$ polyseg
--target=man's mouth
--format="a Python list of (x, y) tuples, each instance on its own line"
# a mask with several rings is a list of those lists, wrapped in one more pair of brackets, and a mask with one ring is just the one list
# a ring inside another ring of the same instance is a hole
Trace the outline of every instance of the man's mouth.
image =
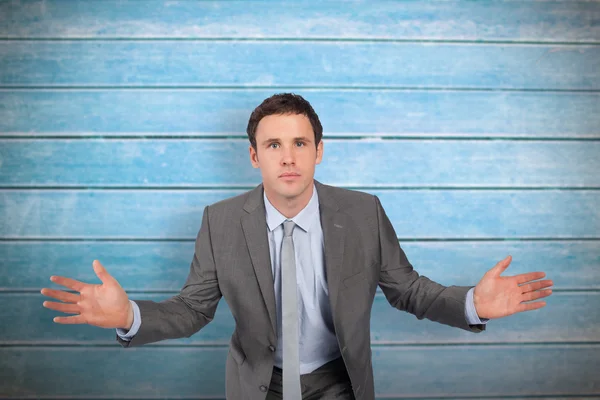
[(280, 178), (290, 178), (299, 177), (300, 175), (296, 173), (287, 172), (280, 175)]

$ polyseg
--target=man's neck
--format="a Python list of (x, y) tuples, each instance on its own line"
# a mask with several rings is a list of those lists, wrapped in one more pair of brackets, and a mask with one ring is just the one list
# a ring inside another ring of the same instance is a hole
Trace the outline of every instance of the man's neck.
[(294, 217), (308, 205), (312, 196), (314, 188), (314, 181), (312, 181), (307, 190), (296, 197), (292, 198), (287, 198), (273, 195), (267, 190), (265, 190), (266, 197), (274, 208), (287, 218), (290, 219)]

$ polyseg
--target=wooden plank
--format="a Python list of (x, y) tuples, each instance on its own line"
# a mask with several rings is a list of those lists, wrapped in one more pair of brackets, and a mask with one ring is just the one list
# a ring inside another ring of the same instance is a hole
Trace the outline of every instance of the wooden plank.
[[(600, 187), (600, 142), (565, 142), (462, 140), (337, 140), (325, 141), (325, 157), (316, 170), (316, 179), (340, 186), (374, 186), (391, 187), (400, 186), (537, 187)], [(7, 139), (0, 141), (0, 185), (16, 187), (23, 186), (175, 186), (179, 187), (194, 186), (247, 186), (261, 182), (260, 170), (251, 167), (248, 152), (249, 143), (247, 139), (198, 140), (190, 139), (154, 140), (106, 140), (102, 139), (72, 140)]]
[[(0, 275), (0, 290), (23, 290), (37, 291), (53, 283), (48, 280), (51, 275), (71, 276), (86, 282), (100, 283), (90, 264), (97, 258), (127, 291), (179, 291), (185, 282), (194, 251), (194, 240), (184, 242), (126, 242), (112, 241), (102, 242), (84, 241), (68, 242), (0, 241), (0, 271), (11, 271)], [(526, 241), (468, 242), (436, 241), (430, 242), (408, 241), (400, 243), (410, 262), (419, 273), (446, 285), (475, 285), (486, 271), (510, 253), (513, 259), (506, 274), (515, 275), (534, 270), (544, 270), (554, 281), (554, 288), (564, 290), (600, 289), (600, 244), (599, 240), (581, 241), (566, 241), (556, 240)]]
[(590, 46), (457, 44), (401, 43), (291, 42), (230, 42), (110, 41), (106, 42), (62, 41), (57, 42), (5, 41), (0, 43), (0, 86), (46, 86), (50, 87), (77, 86), (130, 86), (273, 87), (285, 86), (304, 87), (377, 87), (535, 89), (600, 89), (600, 46)]
[[(600, 93), (499, 92), (411, 90), (288, 90), (280, 87), (277, 92), (292, 91), (304, 96), (311, 103), (321, 119), (326, 136), (418, 136), (503, 137), (600, 138)], [(274, 94), (275, 90), (255, 89), (207, 89), (39, 90), (18, 90), (2, 89), (0, 93), (0, 135), (53, 135), (70, 136), (93, 135), (111, 136), (186, 135), (217, 136), (244, 135), (250, 114), (264, 99)]]
[(501, 395), (506, 396), (576, 394), (599, 395), (597, 367), (600, 356), (597, 346), (576, 345), (558, 346), (538, 346), (434, 347), (406, 348), (398, 351), (395, 347), (378, 347), (373, 349), (373, 367), (375, 372), (375, 383), (377, 394), (411, 396), (443, 396), (447, 395), (460, 396), (469, 395), (475, 397)]
[[(590, 190), (454, 190), (420, 190), (365, 190), (379, 197), (399, 238), (472, 239), (503, 238), (598, 238), (600, 191)], [(0, 237), (5, 239), (18, 238), (80, 238), (195, 239), (199, 229), (204, 206), (244, 192), (240, 190), (47, 190), (1, 190), (0, 195), (0, 214), (5, 222), (0, 227)]]
[[(482, 343), (531, 343), (548, 342), (553, 343), (566, 342), (597, 342), (600, 337), (600, 312), (598, 308), (600, 292), (554, 292), (551, 296), (545, 299), (547, 305), (541, 309), (528, 312), (518, 313), (505, 318), (488, 321), (486, 331), (481, 334), (476, 334), (437, 323), (426, 319), (418, 320), (414, 315), (404, 312), (399, 312), (389, 304), (383, 294), (377, 295), (372, 309), (371, 324), (371, 342), (381, 344), (415, 344)], [(471, 285), (476, 285), (478, 279), (472, 281)], [(512, 275), (509, 269), (505, 275)]]
[[(495, 343), (592, 342), (597, 343), (600, 336), (600, 292), (556, 292), (546, 299), (547, 305), (541, 309), (490, 321), (486, 331), (481, 334), (475, 334), (427, 320), (418, 320), (414, 315), (393, 309), (381, 292), (376, 295), (372, 310), (371, 323), (371, 340), (373, 344), (422, 344)], [(0, 293), (0, 306), (3, 311), (0, 315), (0, 345), (30, 344), (111, 344), (115, 338), (115, 331), (84, 325), (70, 325), (56, 324), (51, 320), (56, 316), (72, 315), (48, 309), (42, 306), (43, 301), (52, 299), (37, 293)], [(212, 322), (191, 337), (157, 342), (161, 345), (209, 345), (216, 344), (227, 345), (236, 325), (226, 302), (222, 298)], [(175, 294), (155, 294), (129, 293), (131, 300), (145, 300), (162, 301)], [(59, 287), (52, 283), (47, 287)], [(476, 285), (478, 278), (471, 283)], [(77, 277), (75, 273), (69, 276)]]
[(378, 2), (370, 8), (358, 1), (332, 1), (324, 2), (312, 1), (275, 3), (266, 1), (243, 2), (239, 1), (216, 2), (212, 1), (143, 1), (82, 1), (38, 0), (5, 2), (0, 3), (0, 36), (12, 38), (192, 38), (323, 38), (350, 39), (455, 40), (564, 41), (597, 42), (600, 35), (600, 28), (595, 22), (599, 19), (600, 10), (597, 2), (575, 1), (538, 2), (534, 1), (505, 2), (501, 1), (472, 2), (460, 1), (436, 2)]
[[(599, 395), (596, 364), (600, 361), (600, 347), (596, 345), (511, 345), (507, 346), (459, 346), (377, 347), (373, 349), (373, 364), (376, 393), (381, 396), (480, 396), (559, 395), (564, 393), (584, 395)], [(5, 378), (0, 381), (0, 392), (5, 396), (27, 396), (32, 397), (69, 396), (81, 398), (104, 397), (136, 397), (152, 398), (206, 396), (224, 397), (226, 348), (136, 348), (126, 349), (116, 348), (43, 348), (17, 347), (0, 349), (0, 370)], [(266, 385), (270, 382), (256, 382)]]
[[(376, 397), (376, 399), (387, 400), (436, 400), (440, 399), (453, 400), (472, 400), (474, 397), (468, 397), (448, 395), (444, 395), (443, 397), (437, 396), (429, 397), (417, 396), (419, 397), (394, 396)], [(570, 400), (586, 398), (595, 398), (592, 394), (591, 396), (583, 395), (566, 395), (552, 396), (532, 394), (533, 395), (520, 395), (518, 399), (533, 399), (556, 400)], [(493, 400), (507, 400), (515, 398), (511, 396), (488, 396), (483, 394), (476, 397), (480, 399)]]

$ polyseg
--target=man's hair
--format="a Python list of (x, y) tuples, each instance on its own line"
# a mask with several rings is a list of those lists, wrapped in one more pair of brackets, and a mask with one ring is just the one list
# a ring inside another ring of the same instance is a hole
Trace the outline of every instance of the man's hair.
[(291, 93), (281, 93), (273, 95), (262, 102), (259, 106), (255, 108), (250, 117), (247, 128), (247, 134), (252, 147), (256, 150), (257, 146), (256, 139), (256, 129), (261, 119), (269, 115), (301, 114), (307, 117), (311, 124), (314, 133), (315, 141), (315, 145), (318, 145), (322, 138), (323, 129), (318, 116), (308, 101), (299, 95)]

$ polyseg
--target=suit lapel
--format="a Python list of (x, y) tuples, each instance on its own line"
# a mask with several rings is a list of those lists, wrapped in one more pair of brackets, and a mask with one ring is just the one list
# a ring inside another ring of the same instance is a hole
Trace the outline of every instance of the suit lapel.
[(248, 214), (244, 215), (241, 220), (243, 231), (252, 262), (265, 305), (272, 324), (273, 333), (276, 335), (277, 331), (276, 324), (276, 312), (274, 288), (268, 241), (267, 228), (264, 203), (263, 198), (262, 183), (258, 187), (251, 191), (245, 204), (244, 209)]
[(342, 270), (344, 244), (347, 226), (346, 216), (339, 212), (339, 207), (337, 201), (333, 196), (328, 187), (315, 180), (315, 184), (319, 199), (319, 204), (321, 223), (323, 233), (324, 243), (325, 266), (327, 275), (327, 283), (329, 291), (329, 299), (332, 312), (335, 314)]

